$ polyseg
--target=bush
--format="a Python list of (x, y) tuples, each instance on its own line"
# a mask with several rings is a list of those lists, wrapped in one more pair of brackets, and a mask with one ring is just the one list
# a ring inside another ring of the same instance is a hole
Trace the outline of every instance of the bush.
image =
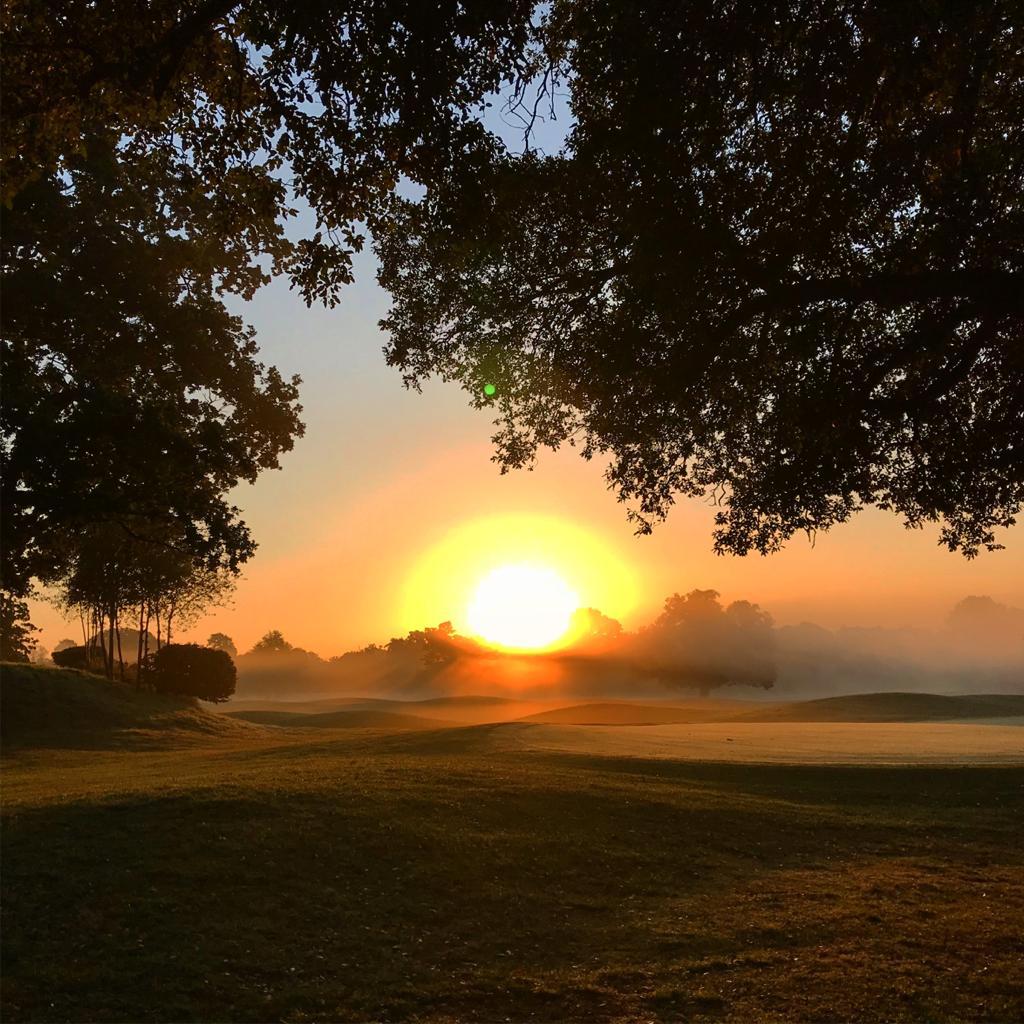
[(55, 650), (52, 654), (52, 660), (58, 667), (91, 671), (97, 671), (96, 661), (101, 660), (95, 657), (90, 659), (88, 648), (83, 645), (73, 645), (59, 650)]
[(149, 677), (157, 692), (192, 696), (210, 702), (226, 702), (235, 692), (237, 677), (235, 665), (231, 658), (225, 651), (205, 647), (195, 644), (171, 644), (162, 647), (148, 658)]

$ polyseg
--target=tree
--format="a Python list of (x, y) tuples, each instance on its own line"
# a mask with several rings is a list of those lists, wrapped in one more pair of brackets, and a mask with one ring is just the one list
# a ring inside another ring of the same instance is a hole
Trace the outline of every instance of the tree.
[(718, 591), (696, 589), (684, 595), (676, 593), (666, 599), (661, 613), (652, 625), (653, 629), (665, 632), (681, 629), (695, 623), (717, 622), (724, 612), (719, 600), (720, 596)]
[[(286, 274), (307, 300), (335, 303), (363, 241), (361, 225), (404, 177), (424, 183), (444, 164), (487, 143), (474, 112), (526, 59), (532, 3), (526, 0), (293, 4), (246, 0), (92, 4), (15, 0), (4, 6), (4, 131), (0, 146), (6, 211), (3, 244), (5, 402), (3, 412), (4, 585), (15, 598), (29, 594), (34, 580), (64, 575), (85, 528), (114, 522), (129, 535), (139, 519), (175, 537), (182, 552), (235, 570), (256, 547), (226, 493), (272, 467), (300, 433), (296, 385), (257, 361), (254, 335), (221, 301), (225, 292), (248, 298), (274, 274)], [(302, 205), (314, 210), (315, 229), (304, 234), (285, 230)]]
[(223, 702), (229, 700), (236, 688), (237, 675), (234, 663), (227, 652), (193, 644), (170, 644), (162, 647), (150, 656), (150, 677), (157, 692), (192, 696), (210, 702)]
[(126, 542), (142, 541), (233, 570), (250, 557), (256, 545), (225, 494), (238, 483), (275, 467), (301, 431), (297, 384), (258, 362), (254, 333), (228, 312), (217, 293), (222, 284), (203, 252), (203, 242), (183, 238), (153, 212), (146, 175), (131, 174), (108, 147), (96, 146), (91, 157), (71, 162), (62, 173), (27, 185), (6, 217), (2, 246), (5, 305), (3, 434), (5, 531), (2, 580), (15, 594), (26, 594), (33, 577), (47, 581), (65, 572), (87, 534), (116, 526)]
[(38, 631), (29, 621), (28, 610), (25, 602), (0, 590), (0, 661), (28, 662), (36, 644), (32, 634)]
[(207, 642), (207, 646), (213, 649), (221, 650), (228, 654), (233, 660), (237, 657), (237, 649), (231, 637), (221, 632), (215, 632), (208, 637)]
[(452, 622), (446, 621), (435, 627), (427, 627), (421, 630), (411, 630), (404, 638), (391, 638), (385, 649), (389, 655), (401, 658), (408, 658), (424, 666), (437, 669), (452, 662), (465, 649), (466, 643), (465, 639), (457, 636)]
[(75, 641), (68, 639), (63, 639), (54, 646), (53, 653), (55, 655), (62, 651), (70, 648), (76, 646)]
[(292, 645), (284, 639), (283, 634), (278, 630), (270, 630), (253, 647), (253, 652), (272, 653), (281, 653), (290, 651), (294, 649)]
[(777, 675), (776, 644), (771, 617), (756, 605), (746, 601), (736, 601), (724, 609), (715, 590), (695, 590), (685, 595), (675, 594), (666, 599), (662, 613), (648, 628), (641, 630), (633, 642), (632, 653), (645, 670), (671, 685), (697, 686), (704, 693), (726, 684), (740, 684), (772, 688)]
[[(56, 603), (66, 612), (78, 611), (87, 645), (103, 659), (109, 679), (116, 671), (122, 680), (126, 678), (126, 661), (137, 666), (135, 679), (140, 686), (146, 669), (151, 627), (155, 625), (157, 648), (171, 642), (175, 624), (189, 626), (209, 607), (223, 604), (234, 590), (234, 573), (230, 565), (213, 567), (186, 552), (188, 545), (172, 534), (155, 537), (152, 525), (139, 520), (126, 533), (121, 522), (91, 527), (84, 530), (67, 556), (67, 568), (62, 575), (49, 578), (57, 588)], [(122, 642), (130, 632), (122, 627), (128, 624), (139, 628), (130, 630), (136, 650), (127, 650)]]
[(946, 619), (946, 631), (949, 638), (965, 649), (977, 651), (983, 650), (990, 656), (1000, 656), (1008, 654), (1024, 655), (1024, 609), (1008, 606), (987, 596), (967, 596), (955, 605)]
[(608, 479), (643, 532), (665, 515), (678, 495), (713, 495), (720, 504), (714, 543), (719, 552), (777, 551), (796, 531), (826, 530), (868, 504), (896, 512), (908, 526), (939, 522), (941, 543), (968, 556), (999, 546), (996, 530), (1011, 525), (1024, 497), (1024, 185), (1024, 58), (1016, 3), (961, 4), (950, 0), (856, 4), (590, 3), (556, 0), (544, 25), (545, 43), (564, 76), (574, 122), (563, 153), (513, 155), (496, 146), (471, 176), (455, 170), (420, 198), (397, 201), (377, 233), (382, 283), (393, 295), (388, 356), (414, 387), (432, 373), (460, 382), (497, 416), (496, 457), (505, 469), (527, 465), (541, 448), (580, 441), (584, 457), (609, 458)]
[(568, 632), (573, 638), (572, 648), (592, 651), (613, 646), (621, 640), (623, 635), (623, 627), (619, 621), (604, 614), (596, 608), (578, 608), (573, 614)]
[[(147, 169), (152, 205), (188, 238), (203, 237), (207, 261), (216, 261), (228, 290), (250, 291), (267, 279), (261, 261), (269, 260), (275, 272), (288, 274), (306, 297), (333, 300), (350, 277), (351, 256), (363, 245), (358, 223), (405, 177), (425, 184), (455, 155), (476, 149), (484, 135), (477, 116), (484, 98), (513, 77), (531, 74), (530, 37), (534, 0), (395, 0), (280, 4), (269, 0), (154, 0), (144, 6), (117, 0), (99, 10), (87, 0), (69, 0), (57, 9), (41, 0), (14, 0), (5, 7), (3, 85), (6, 98), (2, 159), (5, 201), (12, 202), (31, 182), (63, 170), (69, 159), (101, 140), (117, 144), (120, 160)], [(301, 238), (284, 231), (300, 202), (315, 210), (315, 229)]]

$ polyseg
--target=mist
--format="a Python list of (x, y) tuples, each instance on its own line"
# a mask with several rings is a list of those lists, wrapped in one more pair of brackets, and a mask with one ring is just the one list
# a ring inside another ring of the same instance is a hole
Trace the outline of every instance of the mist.
[(328, 658), (292, 645), (277, 631), (269, 632), (253, 649), (236, 657), (239, 676), (237, 699), (300, 700), (352, 697), (411, 700), (478, 695), (513, 698), (677, 699), (713, 696), (747, 700), (808, 699), (874, 691), (996, 693), (1020, 690), (1024, 684), (1024, 611), (983, 596), (966, 596), (929, 629), (842, 627), (832, 630), (810, 622), (777, 626), (768, 612), (746, 599), (723, 604), (716, 590), (697, 590), (667, 598), (660, 616), (632, 633), (595, 608), (580, 609), (573, 620), (571, 644), (559, 650), (540, 654), (504, 653), (457, 633), (449, 622)]
[(933, 629), (899, 629), (850, 627), (828, 630), (809, 622), (776, 629), (780, 655), (777, 691), (787, 696), (806, 697), (848, 694), (867, 690), (990, 693), (1018, 691), (1024, 686), (1024, 610), (1010, 607), (985, 596), (969, 596), (957, 603)]

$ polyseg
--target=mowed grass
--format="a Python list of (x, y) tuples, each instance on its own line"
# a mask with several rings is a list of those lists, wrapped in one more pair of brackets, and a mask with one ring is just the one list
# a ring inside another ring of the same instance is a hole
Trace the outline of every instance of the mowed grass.
[(495, 735), (521, 726), (500, 725), (395, 734), (361, 731), (261, 735), (161, 750), (22, 750), (5, 766), (3, 840), (3, 1016), (6, 1021), (663, 1021), (692, 1020), (1020, 1021), (1024, 1008), (1024, 769), (1011, 767), (905, 768), (705, 764), (502, 748)]

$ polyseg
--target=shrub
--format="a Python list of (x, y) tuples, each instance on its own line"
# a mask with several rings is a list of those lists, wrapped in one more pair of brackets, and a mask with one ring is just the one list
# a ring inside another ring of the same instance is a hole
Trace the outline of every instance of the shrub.
[(91, 671), (103, 671), (100, 667), (103, 658), (95, 648), (91, 658), (87, 647), (83, 645), (73, 645), (59, 650), (54, 650), (52, 654), (52, 660), (58, 667)]
[(149, 657), (149, 678), (158, 692), (192, 696), (210, 702), (226, 702), (235, 692), (237, 677), (236, 668), (230, 656), (224, 651), (205, 647), (195, 644), (170, 644), (162, 647)]

